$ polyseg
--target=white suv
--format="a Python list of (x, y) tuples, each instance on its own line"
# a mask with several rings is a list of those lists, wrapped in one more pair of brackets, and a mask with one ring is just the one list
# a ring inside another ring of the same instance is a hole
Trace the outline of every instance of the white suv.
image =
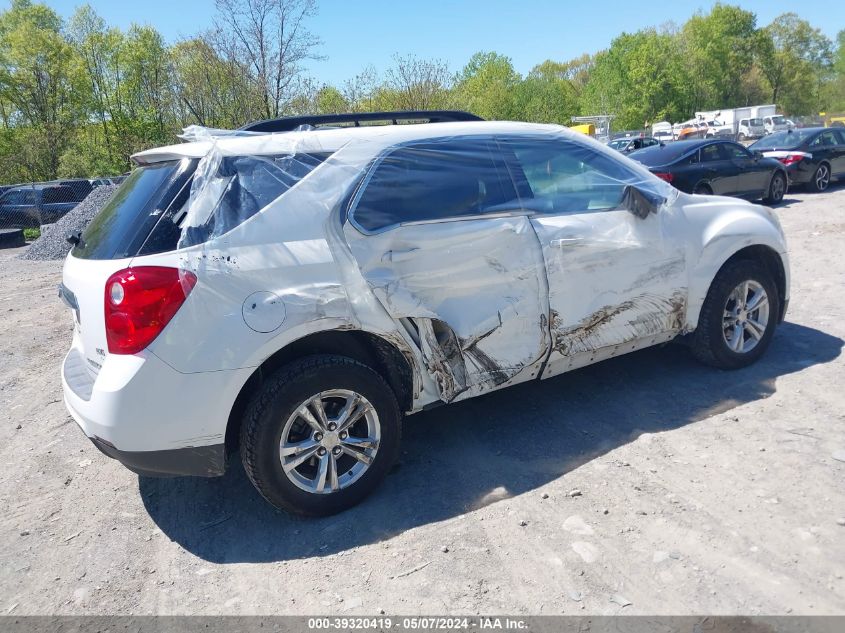
[[(137, 168), (80, 237), (66, 261), (60, 294), (73, 311), (74, 337), (62, 371), (66, 407), (100, 450), (141, 474), (215, 476), (224, 473), (228, 456), (239, 450), (247, 474), (261, 494), (275, 506), (303, 514), (328, 515), (357, 503), (384, 477), (399, 452), (402, 416), (531, 380), (544, 379), (621, 354), (678, 339), (687, 342), (697, 358), (721, 368), (740, 368), (760, 358), (786, 311), (789, 289), (789, 268), (783, 232), (770, 210), (732, 198), (684, 195), (632, 161), (585, 136), (557, 126), (479, 121), (445, 112), (436, 123), (301, 129), (279, 133), (222, 135), (136, 154)], [(260, 131), (291, 128), (280, 120), (255, 127)], [(356, 116), (329, 117), (329, 122), (348, 124)]]

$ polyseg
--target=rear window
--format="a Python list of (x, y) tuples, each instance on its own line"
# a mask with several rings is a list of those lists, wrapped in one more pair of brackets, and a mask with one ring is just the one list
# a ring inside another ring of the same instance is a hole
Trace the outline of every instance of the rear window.
[(164, 162), (136, 169), (89, 224), (83, 233), (82, 242), (74, 247), (72, 253), (74, 257), (85, 259), (117, 259), (134, 256), (147, 234), (172, 199), (167, 194), (177, 176), (194, 169), (190, 160)]
[(184, 247), (202, 243), (216, 236), (226, 233), (254, 215), (285, 193), (329, 157), (331, 153), (302, 153), (291, 155), (269, 156), (246, 156), (224, 157), (217, 172), (204, 184), (208, 193), (203, 204), (183, 214), (174, 217), (174, 221), (184, 228), (180, 246)]
[(109, 202), (84, 231), (81, 244), (73, 248), (73, 256), (85, 259), (114, 259), (164, 252), (201, 243), (227, 232), (254, 215), (293, 186), (327, 158), (329, 153), (275, 156), (240, 156), (223, 158), (217, 173), (211, 175), (206, 184), (212, 185), (207, 191), (216, 193), (206, 197), (201, 209), (188, 209), (193, 178), (199, 161), (191, 160), (164, 162), (137, 169), (130, 174)]
[(782, 149), (787, 150), (797, 148), (811, 137), (819, 132), (817, 129), (796, 129), (796, 130), (776, 132), (761, 139), (752, 145), (750, 149), (757, 150), (771, 150)]
[(670, 144), (660, 145), (655, 145), (641, 149), (629, 154), (629, 157), (647, 166), (658, 166), (671, 164), (684, 155), (695, 150), (699, 145), (701, 141), (679, 141)]

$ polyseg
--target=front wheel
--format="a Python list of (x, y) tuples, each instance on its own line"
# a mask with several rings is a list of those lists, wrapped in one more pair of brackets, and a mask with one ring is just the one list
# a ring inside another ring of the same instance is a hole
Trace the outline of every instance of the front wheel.
[(716, 276), (711, 285), (701, 311), (698, 326), (693, 334), (691, 350), (697, 359), (707, 364), (726, 369), (735, 369), (750, 365), (762, 355), (770, 344), (779, 315), (779, 299), (777, 286), (767, 268), (759, 262), (748, 260), (739, 260), (725, 265)]
[(394, 393), (382, 377), (370, 367), (349, 358), (331, 355), (306, 357), (281, 368), (264, 383), (248, 406), (241, 428), (241, 456), (247, 475), (261, 495), (277, 508), (304, 515), (323, 516), (337, 513), (357, 504), (381, 482), (398, 455), (401, 435), (401, 413)]
[(772, 205), (780, 203), (783, 199), (786, 192), (787, 184), (785, 175), (778, 171), (773, 175), (767, 195), (763, 200), (767, 205)]

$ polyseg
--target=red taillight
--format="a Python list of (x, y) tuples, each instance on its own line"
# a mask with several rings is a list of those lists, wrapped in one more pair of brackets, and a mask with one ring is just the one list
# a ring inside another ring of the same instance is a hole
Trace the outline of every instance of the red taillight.
[(655, 176), (656, 176), (667, 182), (671, 183), (673, 179), (673, 174), (666, 172), (653, 172)]
[(134, 354), (146, 348), (160, 333), (180, 308), (198, 280), (192, 272), (167, 267), (144, 266), (125, 269), (110, 275), (105, 287), (105, 323), (108, 351), (114, 354)]
[(800, 154), (788, 154), (790, 155), (779, 157), (777, 158), (783, 165), (788, 166), (796, 163), (802, 160), (804, 156)]

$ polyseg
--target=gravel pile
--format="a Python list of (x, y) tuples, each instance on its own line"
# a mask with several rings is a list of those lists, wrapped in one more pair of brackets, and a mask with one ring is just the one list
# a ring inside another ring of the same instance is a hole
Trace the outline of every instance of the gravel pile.
[(44, 227), (41, 234), (19, 258), (27, 260), (48, 260), (63, 259), (72, 247), (65, 239), (68, 234), (83, 230), (93, 218), (108, 201), (118, 187), (113, 185), (107, 185), (94, 188), (90, 194), (71, 211), (54, 224)]

